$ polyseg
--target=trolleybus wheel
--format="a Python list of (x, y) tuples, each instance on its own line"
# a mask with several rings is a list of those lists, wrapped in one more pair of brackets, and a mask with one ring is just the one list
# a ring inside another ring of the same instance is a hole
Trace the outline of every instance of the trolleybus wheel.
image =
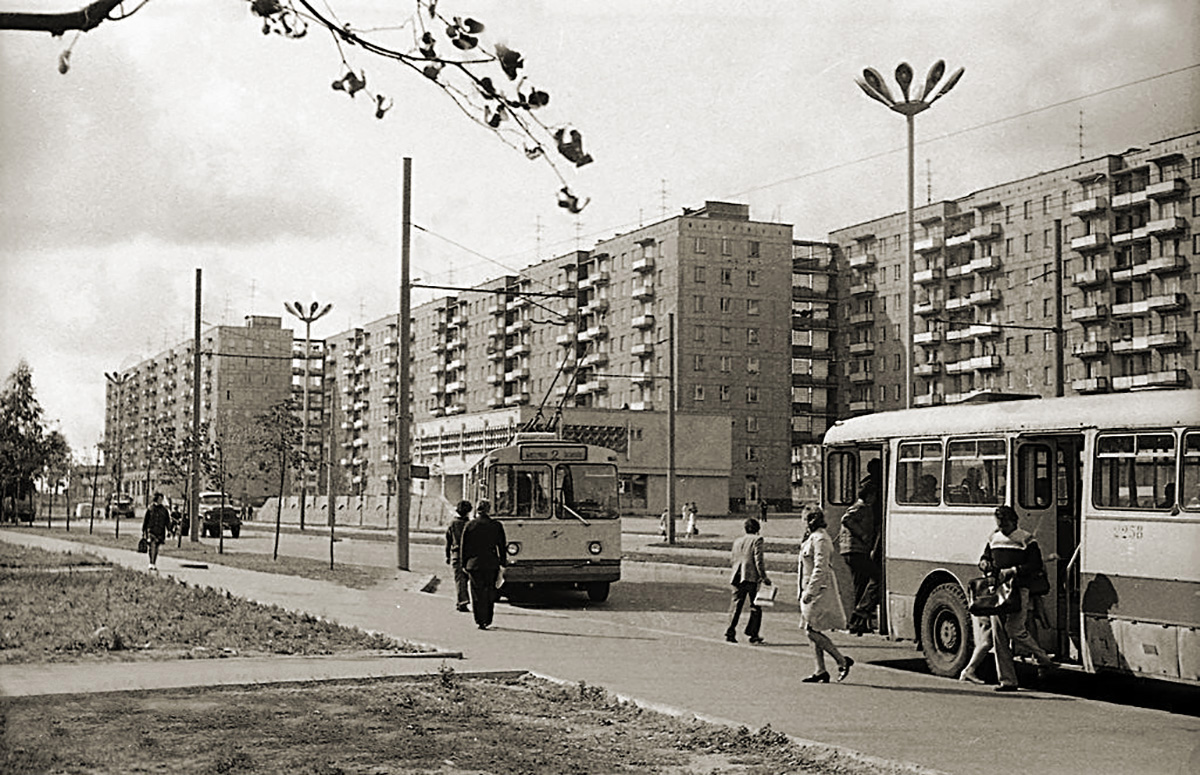
[(602, 602), (606, 601), (609, 595), (610, 587), (610, 582), (592, 582), (587, 585), (587, 594), (590, 601), (597, 602)]
[(957, 583), (944, 583), (934, 588), (929, 595), (922, 610), (921, 623), (921, 641), (923, 653), (930, 670), (933, 674), (945, 677), (957, 677), (969, 660), (973, 648), (970, 616), (965, 595)]

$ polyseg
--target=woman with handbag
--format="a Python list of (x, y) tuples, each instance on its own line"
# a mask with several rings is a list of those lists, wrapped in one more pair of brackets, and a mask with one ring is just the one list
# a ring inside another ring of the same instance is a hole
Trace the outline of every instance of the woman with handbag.
[(832, 655), (838, 666), (838, 682), (843, 681), (848, 675), (855, 660), (842, 654), (823, 631), (846, 628), (846, 616), (840, 597), (831, 562), (835, 552), (833, 542), (826, 529), (825, 517), (821, 509), (811, 508), (805, 516), (809, 533), (802, 545), (798, 565), (798, 582), (801, 617), (800, 625), (813, 645), (817, 672), (801, 680), (807, 683), (828, 683), (831, 677), (826, 669), (824, 654)]
[(1033, 535), (1018, 526), (1018, 515), (1012, 507), (1003, 504), (995, 509), (996, 531), (989, 537), (979, 564), (982, 571), (1000, 582), (1012, 584), (1012, 595), (1010, 603), (989, 617), (986, 625), (979, 621), (976, 628), (976, 647), (968, 664), (960, 675), (960, 680), (973, 683), (984, 683), (974, 672), (989, 650), (993, 651), (999, 680), (996, 691), (1007, 692), (1017, 691), (1018, 685), (1011, 644), (1018, 644), (1032, 653), (1041, 667), (1050, 668), (1055, 664), (1027, 630), (1026, 620), (1030, 606), (1030, 585), (1040, 573), (1044, 574), (1040, 551)]

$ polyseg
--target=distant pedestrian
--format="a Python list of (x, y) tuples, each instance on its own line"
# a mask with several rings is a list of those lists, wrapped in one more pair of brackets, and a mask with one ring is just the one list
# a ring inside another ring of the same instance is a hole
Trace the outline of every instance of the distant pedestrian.
[(726, 642), (736, 643), (736, 630), (741, 613), (746, 601), (750, 600), (750, 610), (745, 632), (751, 644), (762, 643), (761, 630), (762, 608), (754, 603), (760, 584), (770, 586), (771, 582), (765, 569), (764, 540), (759, 534), (760, 526), (758, 520), (748, 517), (744, 522), (744, 535), (735, 540), (732, 546), (732, 573), (730, 581), (733, 588), (730, 609), (730, 617), (725, 633)]
[(759, 509), (760, 515), (759, 517), (760, 523), (764, 524), (767, 522), (769, 506), (765, 499), (760, 498), (759, 503)]
[(831, 563), (834, 553), (833, 542), (827, 532), (824, 514), (820, 509), (811, 508), (805, 516), (809, 533), (802, 544), (798, 565), (798, 583), (801, 618), (800, 625), (813, 645), (817, 672), (801, 680), (810, 683), (828, 683), (830, 679), (824, 659), (825, 653), (831, 654), (838, 666), (838, 681), (844, 681), (855, 661), (840, 652), (823, 631), (846, 628), (846, 618)]
[(689, 502), (684, 506), (686, 524), (685, 531), (688, 536), (694, 536), (700, 534), (696, 523), (697, 513), (697, 505), (693, 502)]
[(446, 563), (452, 567), (455, 584), (456, 596), (456, 607), (459, 612), (465, 612), (469, 610), (469, 580), (462, 564), (461, 547), (463, 532), (468, 522), (472, 507), (469, 501), (463, 500), (457, 504), (455, 516), (448, 527), (445, 536), (445, 549)]
[(163, 493), (154, 493), (152, 505), (145, 512), (142, 529), (142, 538), (148, 542), (149, 570), (157, 572), (156, 564), (160, 546), (165, 543), (167, 530), (170, 523), (170, 514), (163, 504)]
[(660, 530), (660, 536), (665, 539), (668, 535), (668, 530), (670, 519), (670, 512), (669, 508), (665, 508), (660, 516), (660, 520), (659, 524)]
[(463, 566), (469, 578), (471, 606), (475, 622), (480, 629), (488, 629), (492, 624), (494, 613), (494, 604), (498, 594), (496, 582), (499, 569), (507, 564), (506, 546), (507, 542), (503, 525), (490, 517), (490, 503), (482, 499), (476, 506), (475, 518), (469, 521), (463, 530), (461, 546), (461, 554)]

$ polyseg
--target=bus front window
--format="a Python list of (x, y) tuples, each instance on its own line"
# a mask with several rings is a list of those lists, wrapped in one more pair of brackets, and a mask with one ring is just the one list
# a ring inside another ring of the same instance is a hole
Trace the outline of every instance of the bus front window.
[(610, 465), (577, 464), (568, 466), (562, 465), (558, 467), (558, 495), (562, 508), (558, 516), (562, 519), (614, 519), (619, 516), (618, 499), (618, 482), (616, 468)]
[(550, 469), (545, 465), (496, 465), (492, 470), (491, 490), (493, 515), (497, 517), (520, 517), (536, 519), (547, 519), (550, 515)]

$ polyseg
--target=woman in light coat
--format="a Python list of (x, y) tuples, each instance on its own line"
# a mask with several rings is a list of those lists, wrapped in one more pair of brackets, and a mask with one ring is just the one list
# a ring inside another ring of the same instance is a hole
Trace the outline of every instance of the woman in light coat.
[(831, 562), (836, 553), (831, 538), (826, 530), (825, 516), (820, 509), (813, 508), (805, 515), (809, 533), (802, 544), (798, 565), (798, 584), (801, 619), (800, 625), (813, 645), (817, 671), (802, 681), (812, 683), (820, 682), (827, 683), (831, 680), (825, 664), (825, 652), (833, 657), (838, 666), (838, 682), (846, 678), (854, 661), (840, 652), (823, 631), (834, 629), (844, 629), (847, 624)]

